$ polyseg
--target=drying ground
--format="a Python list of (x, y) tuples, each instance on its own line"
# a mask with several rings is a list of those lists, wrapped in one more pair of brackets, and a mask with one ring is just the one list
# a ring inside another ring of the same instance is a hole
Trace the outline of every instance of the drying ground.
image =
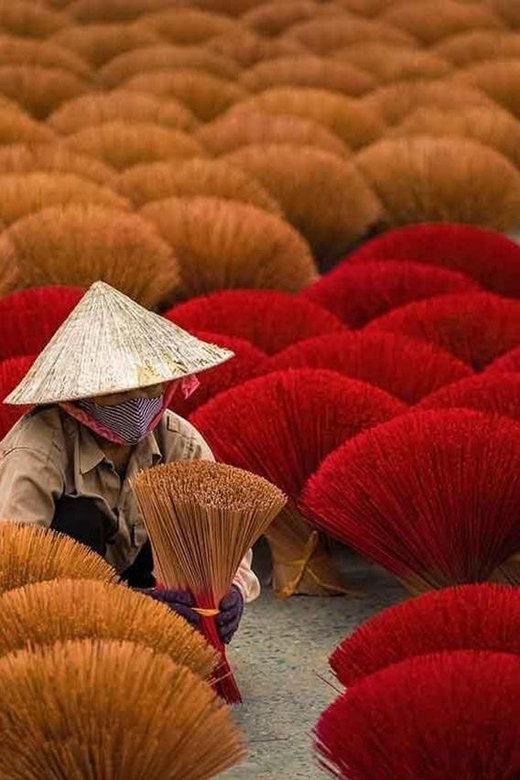
[[(339, 558), (348, 575), (350, 585), (364, 594), (360, 599), (296, 597), (284, 602), (275, 601), (269, 588), (264, 588), (261, 598), (247, 609), (241, 628), (234, 641), (231, 655), (245, 702), (236, 711), (236, 720), (246, 733), (250, 748), (249, 756), (242, 765), (222, 776), (227, 780), (319, 780), (326, 777), (316, 764), (312, 754), (312, 729), (320, 713), (335, 697), (339, 684), (328, 671), (327, 660), (330, 653), (347, 633), (377, 612), (403, 599), (404, 593), (398, 583), (380, 570), (343, 552)], [(255, 568), (262, 573), (267, 563), (265, 550), (255, 556)]]

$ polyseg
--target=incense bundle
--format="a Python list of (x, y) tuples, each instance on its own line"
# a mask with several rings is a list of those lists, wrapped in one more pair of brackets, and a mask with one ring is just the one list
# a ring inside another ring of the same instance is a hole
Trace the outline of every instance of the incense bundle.
[(464, 408), (513, 418), (520, 422), (520, 374), (513, 372), (487, 371), (483, 373), (471, 376), (444, 387), (424, 398), (418, 405), (420, 409)]
[(330, 272), (302, 292), (303, 297), (332, 312), (350, 328), (356, 329), (364, 327), (368, 322), (408, 303), (444, 294), (473, 291), (479, 289), (475, 281), (460, 273), (451, 270), (403, 260), (399, 261), (374, 259), (363, 263), (342, 262)]
[(224, 78), (236, 78), (240, 71), (238, 65), (230, 58), (212, 51), (204, 46), (179, 46), (164, 44), (158, 44), (154, 46), (144, 47), (119, 55), (106, 64), (98, 74), (102, 83), (108, 87), (116, 87), (136, 75), (151, 71), (181, 68), (197, 69)]
[(376, 82), (370, 75), (353, 65), (311, 55), (297, 54), (261, 62), (244, 72), (241, 77), (240, 82), (244, 87), (252, 92), (261, 92), (269, 88), (279, 86), (298, 86), (325, 89), (333, 92), (342, 93), (349, 97), (358, 97), (365, 94), (376, 87)]
[(219, 198), (198, 196), (199, 197), (172, 198), (150, 203), (142, 211), (142, 216), (155, 226), (174, 251), (179, 263), (182, 281), (181, 294), (187, 298), (233, 288), (256, 289), (277, 289), (292, 293), (298, 292), (316, 279), (317, 271), (310, 247), (302, 235), (282, 218), (245, 203), (223, 200)]
[(469, 30), (485, 29), (501, 31), (502, 25), (499, 19), (490, 9), (485, 7), (485, 3), (472, 3), (467, 6), (462, 3), (451, 0), (431, 1), (418, 3), (413, 0), (407, 2), (397, 3), (382, 15), (381, 19), (385, 22), (407, 32), (426, 46), (432, 45), (448, 37)]
[(33, 119), (19, 109), (0, 106), (0, 143), (3, 145), (20, 142), (29, 144), (34, 143), (52, 143), (55, 139), (55, 135), (46, 125)]
[(210, 49), (231, 58), (236, 61), (239, 66), (246, 68), (251, 66), (262, 60), (278, 57), (301, 52), (303, 47), (298, 42), (282, 38), (274, 40), (263, 37), (243, 27), (238, 31), (217, 36), (208, 41), (205, 45)]
[(39, 3), (35, 4), (26, 0), (16, 0), (16, 2), (3, 2), (0, 7), (0, 28), (5, 34), (38, 39), (44, 39), (67, 27), (68, 19), (65, 15), (46, 7)]
[(432, 107), (419, 108), (407, 117), (393, 132), (393, 136), (402, 136), (427, 135), (437, 137), (467, 137), (491, 147), (506, 157), (518, 168), (520, 164), (520, 122), (506, 111), (501, 111), (495, 106), (469, 106), (471, 107), (448, 110)]
[(88, 94), (64, 104), (48, 118), (47, 124), (60, 134), (66, 135), (77, 132), (91, 126), (111, 122), (150, 123), (188, 132), (192, 130), (196, 124), (196, 120), (189, 110), (179, 102), (172, 99), (167, 101), (153, 96), (123, 89), (107, 92), (97, 92)]
[(117, 23), (132, 22), (145, 15), (163, 10), (171, 5), (171, 0), (71, 0), (52, 0), (55, 2), (66, 3), (67, 13), (78, 22), (88, 25), (98, 22), (112, 22)]
[(367, 42), (363, 41), (338, 50), (334, 54), (334, 59), (343, 63), (351, 64), (371, 75), (379, 85), (401, 81), (421, 79), (437, 79), (448, 75), (452, 69), (448, 63), (438, 55), (427, 50), (406, 48), (382, 41)]
[(4, 194), (0, 208), (0, 220), (3, 225), (8, 226), (47, 207), (78, 205), (90, 205), (127, 210), (130, 203), (107, 186), (97, 184), (86, 178), (73, 174), (54, 172), (35, 172), (20, 174), (8, 174), (0, 175), (0, 188)]
[(218, 690), (227, 701), (240, 702), (240, 694), (224, 652), (215, 620), (222, 598), (228, 593), (243, 557), (268, 527), (284, 506), (286, 499), (280, 490), (262, 478), (231, 466), (204, 461), (187, 461), (163, 465), (143, 472), (133, 481), (133, 488), (151, 540), (158, 579), (172, 589), (192, 592), (201, 615), (202, 632), (222, 655), (222, 661), (218, 671)]
[(99, 280), (106, 282), (146, 307), (155, 308), (170, 300), (179, 283), (179, 270), (171, 248), (157, 233), (151, 224), (136, 214), (91, 204), (46, 208), (20, 220), (11, 226), (7, 234), (15, 248), (18, 266), (27, 286), (58, 284), (86, 287)]
[(37, 65), (44, 67), (58, 68), (69, 71), (83, 77), (88, 77), (92, 75), (89, 66), (81, 57), (46, 40), (32, 40), (8, 35), (2, 30), (0, 37), (0, 64)]
[(520, 550), (520, 484), (517, 477), (520, 466), (520, 426), (514, 419), (463, 409), (444, 409), (403, 415), (356, 436), (327, 457), (316, 474), (309, 480), (303, 493), (301, 505), (321, 528), (394, 574), (413, 592), (490, 580)]
[(123, 585), (93, 580), (68, 578), (35, 583), (11, 590), (0, 597), (0, 656), (25, 647), (30, 640), (31, 646), (48, 646), (60, 641), (91, 639), (129, 641), (169, 656), (174, 662), (186, 667), (203, 679), (211, 679), (219, 657), (199, 633), (166, 605)]
[(52, 38), (52, 42), (76, 53), (88, 61), (93, 68), (99, 68), (114, 57), (125, 52), (159, 43), (159, 38), (153, 32), (141, 28), (136, 25), (97, 23), (86, 26), (82, 25), (73, 26), (69, 24), (66, 28)]
[[(21, 381), (33, 364), (35, 357), (33, 354), (0, 360), (0, 398), (6, 398), (15, 388)], [(8, 405), (0, 401), (0, 441), (4, 437), (21, 417), (30, 410), (30, 407)]]
[(242, 15), (242, 21), (261, 35), (275, 38), (289, 29), (295, 24), (324, 15), (337, 13), (338, 9), (333, 5), (316, 3), (312, 0), (287, 0), (283, 3), (276, 2), (276, 0), (267, 0), (256, 5)]
[(508, 237), (495, 231), (466, 224), (448, 223), (425, 223), (393, 229), (367, 242), (349, 257), (349, 261), (382, 260), (400, 260), (417, 262), (450, 269), (462, 273), (478, 282), (485, 289), (510, 297), (520, 297), (520, 247)]
[(179, 8), (171, 7), (160, 12), (145, 15), (139, 22), (145, 29), (149, 29), (170, 43), (182, 45), (200, 44), (216, 36), (232, 33), (241, 29), (240, 23), (221, 13), (203, 10), (198, 8)]
[(517, 228), (520, 205), (520, 174), (511, 162), (492, 148), (468, 138), (437, 138), (426, 135), (409, 138), (387, 138), (362, 151), (356, 158), (356, 162), (385, 207), (390, 225), (446, 221), (467, 223), (503, 231)]
[(339, 137), (348, 148), (357, 149), (373, 142), (380, 138), (386, 130), (377, 106), (372, 110), (368, 105), (369, 97), (358, 100), (350, 99), (341, 94), (322, 89), (295, 87), (274, 87), (241, 102), (231, 113), (248, 114), (252, 112), (259, 112), (274, 115), (289, 115), (315, 121)]
[[(82, 298), (84, 291), (80, 288), (61, 286), (48, 286), (17, 291), (0, 299), (0, 319), (2, 323), (2, 331), (0, 339), (0, 360), (15, 357), (25, 357), (29, 355), (38, 355)], [(1, 398), (7, 397), (7, 392)]]
[(318, 261), (335, 260), (341, 257), (376, 224), (383, 219), (383, 210), (379, 201), (352, 163), (314, 147), (297, 147), (290, 144), (254, 144), (240, 149), (223, 158), (230, 164), (239, 167), (261, 183), (280, 204), (288, 222), (302, 234), (309, 243)]
[(366, 678), (345, 693), (323, 714), (316, 728), (316, 746), (321, 764), (335, 777), (347, 780), (449, 780), (502, 780), (519, 777), (520, 745), (518, 722), (518, 705), (520, 694), (520, 659), (514, 655), (498, 652), (459, 651), (427, 655), (396, 663)]
[(264, 367), (264, 371), (277, 371), (292, 368), (328, 369), (376, 386), (406, 403), (413, 404), (442, 387), (472, 375), (471, 368), (447, 352), (430, 344), (406, 337), (400, 334), (365, 330), (354, 332), (348, 331), (326, 334), (299, 342), (271, 357)]
[(297, 116), (271, 114), (253, 110), (244, 113), (238, 111), (225, 114), (212, 122), (201, 126), (196, 132), (196, 137), (211, 154), (222, 155), (248, 145), (262, 143), (273, 143), (290, 144), (294, 146), (311, 146), (346, 157), (350, 154), (348, 148), (339, 137), (317, 121)]
[(332, 670), (343, 685), (349, 687), (380, 670), (413, 657), (434, 653), (461, 650), (474, 650), (499, 651), (520, 656), (520, 590), (515, 587), (487, 583), (454, 587), (431, 592), (384, 610), (364, 623), (342, 642), (329, 659)]
[(246, 98), (248, 93), (234, 82), (194, 69), (184, 68), (173, 70), (163, 70), (143, 73), (132, 78), (124, 84), (125, 88), (140, 92), (151, 93), (162, 98), (174, 98), (185, 104), (200, 121), (210, 121), (226, 111), (239, 102)]
[(379, 87), (360, 100), (361, 105), (378, 114), (388, 125), (399, 125), (411, 112), (424, 107), (433, 107), (440, 109), (455, 110), (471, 106), (493, 106), (492, 101), (481, 91), (469, 85), (450, 82), (449, 89), (444, 81), (433, 81), (426, 79), (398, 82)]
[(40, 66), (16, 65), (0, 67), (0, 93), (19, 103), (34, 119), (44, 120), (63, 103), (86, 93), (90, 87), (89, 83), (71, 72), (57, 68), (44, 68)]
[(137, 206), (142, 206), (151, 201), (161, 201), (173, 197), (215, 197), (220, 199), (243, 202), (283, 217), (281, 207), (257, 179), (237, 167), (220, 160), (196, 158), (189, 161), (169, 160), (152, 163), (135, 165), (120, 175), (117, 188)]
[(383, 41), (407, 47), (412, 46), (415, 42), (412, 36), (405, 31), (379, 21), (366, 20), (346, 13), (339, 16), (330, 16), (326, 18), (317, 18), (307, 22), (302, 22), (293, 26), (287, 37), (297, 40), (305, 47), (316, 54), (327, 55), (336, 50), (353, 43), (373, 41)]
[(344, 328), (341, 321), (327, 310), (303, 298), (281, 292), (277, 290), (225, 290), (206, 296), (192, 299), (169, 310), (165, 316), (179, 326), (188, 330), (200, 329), (246, 340), (267, 354), (272, 355), (299, 341), (338, 331), (343, 332)]
[(0, 728), (3, 736), (0, 758), (0, 776), (20, 780), (56, 780), (62, 778), (75, 780), (209, 780), (239, 762), (245, 753), (241, 735), (231, 721), (229, 710), (215, 695), (209, 684), (166, 656), (130, 642), (84, 640), (56, 644), (52, 647), (22, 650), (0, 659)]
[(0, 521), (0, 593), (32, 583), (66, 577), (73, 579), (91, 579), (109, 582), (116, 580), (116, 573), (106, 561), (88, 548), (65, 536), (40, 526), (19, 524), (6, 521)]
[(446, 350), (479, 372), (500, 356), (520, 344), (520, 301), (505, 298), (485, 292), (444, 295), (406, 305), (370, 322), (366, 331), (397, 332), (409, 337), (424, 340)]
[(73, 134), (67, 136), (66, 143), (73, 151), (91, 156), (120, 171), (130, 168), (135, 165), (169, 159), (188, 159), (205, 155), (202, 147), (189, 135), (182, 131), (149, 122), (140, 122), (130, 123), (126, 120), (119, 120), (86, 127)]
[(517, 59), (520, 55), (520, 36), (510, 31), (494, 31), (481, 29), (468, 31), (447, 38), (439, 43), (435, 48), (435, 52), (448, 60), (456, 66), (463, 67), (481, 61), (500, 59)]
[(78, 154), (66, 149), (60, 144), (37, 144), (29, 146), (20, 143), (12, 145), (0, 147), (0, 170), (1, 174), (30, 172), (57, 171), (67, 173), (73, 173), (100, 184), (110, 185), (115, 183), (116, 176), (115, 171), (94, 158)]
[(518, 91), (520, 80), (520, 64), (518, 60), (508, 59), (504, 60), (498, 59), (494, 61), (486, 61), (473, 64), (466, 69), (458, 71), (455, 75), (454, 81), (471, 85), (481, 90), (500, 106), (517, 118), (520, 118), (520, 102), (518, 98)]

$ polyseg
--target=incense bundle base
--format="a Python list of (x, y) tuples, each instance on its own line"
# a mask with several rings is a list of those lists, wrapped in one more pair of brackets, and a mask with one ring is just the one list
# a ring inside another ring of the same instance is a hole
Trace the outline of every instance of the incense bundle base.
[[(200, 626), (201, 633), (220, 655), (220, 660), (214, 672), (215, 679), (214, 686), (215, 691), (229, 704), (240, 704), (243, 700), (231, 666), (228, 660), (226, 652), (226, 648), (220, 637), (216, 620), (218, 614), (218, 610), (212, 608), (199, 607), (195, 610), (201, 615)], [(202, 604), (206, 601), (202, 599), (197, 599), (197, 604)]]
[(287, 505), (265, 533), (269, 546), (273, 563), (273, 588), (278, 598), (285, 599), (295, 595), (302, 595), (318, 597), (348, 595), (349, 591), (341, 574), (328, 554), (323, 539), (318, 532), (309, 525), (294, 506)]

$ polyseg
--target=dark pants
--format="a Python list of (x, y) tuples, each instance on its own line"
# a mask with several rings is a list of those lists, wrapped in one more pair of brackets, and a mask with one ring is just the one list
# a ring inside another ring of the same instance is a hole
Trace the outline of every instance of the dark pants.
[[(68, 497), (63, 497), (56, 504), (55, 512), (51, 528), (64, 534), (85, 545), (103, 557), (106, 557), (108, 540), (112, 532), (109, 520), (93, 499), (81, 497), (74, 498)], [(146, 542), (138, 554), (134, 562), (120, 577), (132, 587), (139, 588), (148, 588), (155, 587), (155, 579), (153, 575), (153, 557), (150, 543)]]

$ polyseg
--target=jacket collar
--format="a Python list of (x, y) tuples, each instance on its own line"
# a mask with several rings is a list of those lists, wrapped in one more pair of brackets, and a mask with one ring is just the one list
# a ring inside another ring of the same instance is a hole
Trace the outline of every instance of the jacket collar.
[[(84, 475), (93, 471), (102, 463), (111, 463), (89, 430), (84, 426), (78, 423), (78, 436), (76, 442), (76, 456), (79, 467), (80, 473)], [(128, 476), (132, 476), (140, 471), (151, 467), (161, 462), (163, 457), (154, 433), (150, 433), (134, 447), (129, 460), (127, 471)]]

